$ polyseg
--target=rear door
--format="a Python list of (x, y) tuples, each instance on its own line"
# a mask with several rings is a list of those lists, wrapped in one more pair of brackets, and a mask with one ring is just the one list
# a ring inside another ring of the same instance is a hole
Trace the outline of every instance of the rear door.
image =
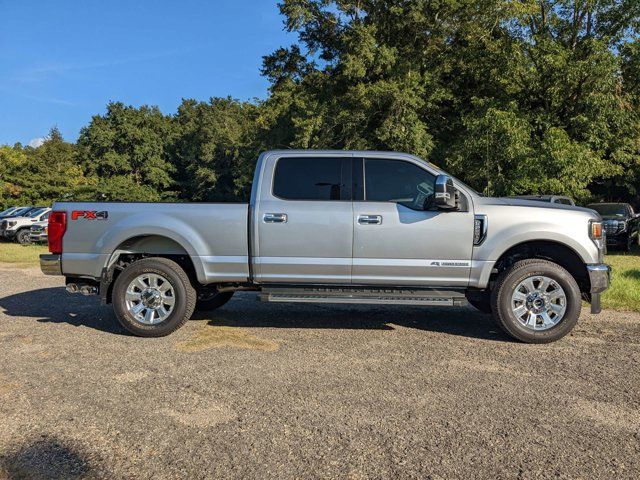
[(466, 286), (469, 280), (472, 252), (474, 217), (469, 200), (462, 196), (462, 211), (444, 211), (433, 208), (431, 204), (436, 176), (419, 163), (406, 160), (378, 158), (364, 158), (354, 169), (354, 178), (362, 177), (364, 187), (354, 193), (354, 251), (352, 284), (365, 284), (444, 286)]
[(308, 155), (272, 157), (267, 158), (260, 184), (259, 199), (253, 219), (257, 232), (257, 243), (254, 255), (254, 272), (256, 280), (262, 283), (350, 284), (353, 240), (351, 185), (352, 166), (350, 157)]

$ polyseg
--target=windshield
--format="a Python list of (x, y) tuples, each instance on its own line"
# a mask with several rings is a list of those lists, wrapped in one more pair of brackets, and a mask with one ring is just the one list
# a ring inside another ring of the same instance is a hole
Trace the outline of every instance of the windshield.
[(24, 207), (17, 210), (16, 210), (9, 215), (12, 217), (17, 217), (22, 215), (28, 212), (31, 208), (32, 207)]
[(39, 208), (29, 212), (26, 216), (26, 217), (31, 218), (37, 217), (39, 215), (44, 212), (45, 208)]
[(587, 207), (596, 210), (601, 216), (619, 216), (623, 217), (626, 216), (626, 208), (624, 204), (591, 204)]
[(15, 207), (11, 207), (7, 209), (1, 212), (0, 211), (0, 216), (5, 216), (9, 214), (15, 210)]

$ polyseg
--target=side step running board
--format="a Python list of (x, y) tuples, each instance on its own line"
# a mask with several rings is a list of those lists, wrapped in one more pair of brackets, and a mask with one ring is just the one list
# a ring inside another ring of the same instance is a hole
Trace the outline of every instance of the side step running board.
[(464, 306), (468, 304), (463, 292), (454, 290), (402, 289), (335, 288), (315, 287), (264, 287), (259, 295), (260, 300), (266, 302), (291, 303), (339, 303), (343, 304), (398, 305), (447, 306)]

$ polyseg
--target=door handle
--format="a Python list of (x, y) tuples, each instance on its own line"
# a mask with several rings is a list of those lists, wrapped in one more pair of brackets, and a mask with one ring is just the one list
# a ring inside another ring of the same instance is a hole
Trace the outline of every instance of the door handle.
[(266, 213), (263, 217), (263, 221), (266, 223), (286, 223), (288, 218), (286, 214), (282, 213)]
[(380, 215), (359, 215), (358, 218), (358, 223), (362, 225), (378, 225), (382, 224), (382, 216)]

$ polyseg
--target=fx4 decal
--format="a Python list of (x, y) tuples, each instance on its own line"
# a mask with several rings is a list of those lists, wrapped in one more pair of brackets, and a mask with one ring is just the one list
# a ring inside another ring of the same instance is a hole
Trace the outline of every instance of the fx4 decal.
[(84, 219), (89, 220), (106, 220), (108, 217), (108, 211), (83, 211), (77, 210), (79, 211), (72, 211), (71, 216), (72, 220)]

